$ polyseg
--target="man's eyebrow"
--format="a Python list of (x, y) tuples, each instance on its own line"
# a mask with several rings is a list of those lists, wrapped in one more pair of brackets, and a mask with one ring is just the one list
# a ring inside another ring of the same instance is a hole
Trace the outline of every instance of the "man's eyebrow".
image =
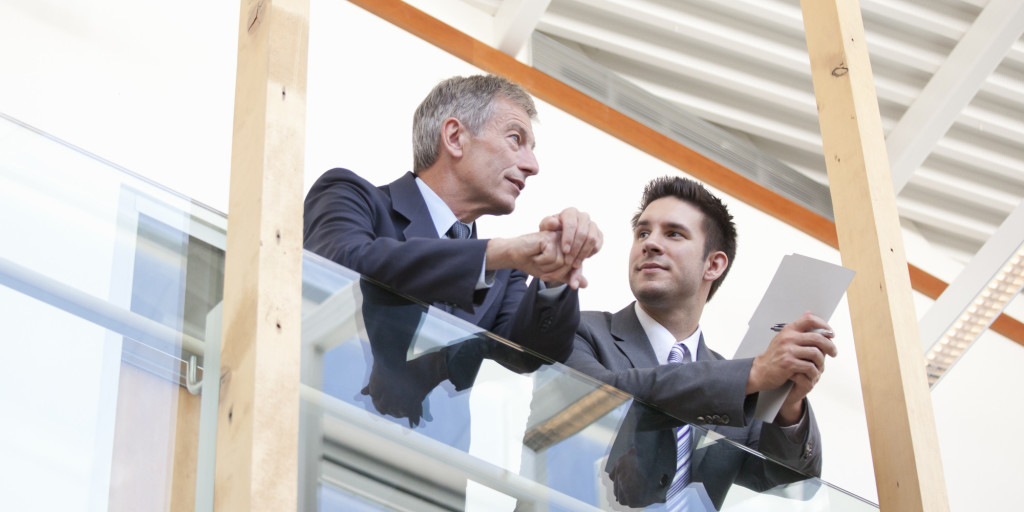
[[(662, 225), (667, 228), (684, 232), (689, 233), (691, 230), (685, 225), (674, 222), (663, 222)], [(648, 220), (639, 220), (633, 230), (642, 227), (649, 227), (652, 223)]]
[(691, 230), (685, 225), (673, 222), (666, 222), (664, 225), (672, 229), (683, 231), (688, 233)]
[(528, 139), (530, 143), (531, 150), (535, 149), (536, 145), (536, 140), (530, 137), (525, 125), (517, 121), (511, 121), (509, 128), (520, 133), (520, 134), (524, 139)]

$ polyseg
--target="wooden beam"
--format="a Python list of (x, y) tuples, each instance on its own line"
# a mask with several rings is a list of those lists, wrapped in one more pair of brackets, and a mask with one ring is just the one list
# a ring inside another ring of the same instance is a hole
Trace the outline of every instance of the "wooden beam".
[(936, 430), (890, 170), (858, 0), (809, 0), (801, 2), (816, 98), (843, 265), (857, 272), (848, 294), (880, 507), (884, 511), (943, 511), (949, 509)]
[(118, 381), (116, 410), (108, 503), (108, 510), (114, 512), (148, 510), (193, 510), (195, 498), (195, 473), (199, 432), (200, 399), (177, 384), (133, 365), (121, 363)]
[(240, 18), (224, 293), (221, 377), (214, 500), (216, 511), (273, 511), (297, 509), (297, 451), (299, 407), (302, 203), (309, 6), (309, 0), (242, 0)]
[[(441, 49), (485, 71), (504, 76), (522, 85), (534, 96), (605, 132), (774, 217), (834, 248), (839, 247), (834, 223), (803, 206), (719, 164), (573, 88), (461, 32), (400, 0), (348, 0), (354, 4)], [(932, 299), (939, 297), (948, 284), (918, 267), (908, 264), (913, 288)], [(1024, 325), (1004, 313), (992, 325), (992, 329), (1024, 346)]]

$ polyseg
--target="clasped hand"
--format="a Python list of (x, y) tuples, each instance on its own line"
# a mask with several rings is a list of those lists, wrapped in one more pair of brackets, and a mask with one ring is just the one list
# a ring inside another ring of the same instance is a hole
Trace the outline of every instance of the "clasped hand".
[(487, 249), (487, 269), (515, 268), (541, 279), (549, 285), (565, 283), (574, 289), (588, 286), (582, 271), (583, 261), (599, 251), (603, 243), (603, 234), (587, 214), (574, 208), (568, 208), (557, 214), (546, 217), (540, 222), (538, 231), (510, 239), (491, 239)]

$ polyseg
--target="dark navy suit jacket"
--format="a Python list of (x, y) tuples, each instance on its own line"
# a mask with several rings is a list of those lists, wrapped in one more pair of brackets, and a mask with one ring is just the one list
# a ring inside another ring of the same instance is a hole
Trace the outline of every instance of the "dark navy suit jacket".
[[(304, 247), (403, 293), (428, 303), (443, 303), (457, 305), (454, 315), (556, 361), (564, 362), (572, 351), (574, 334), (579, 321), (578, 293), (568, 288), (556, 299), (538, 297), (538, 279), (527, 288), (525, 272), (509, 269), (497, 270), (491, 288), (476, 290), (488, 240), (474, 238), (462, 240), (440, 239), (412, 174), (408, 173), (388, 185), (376, 187), (349, 170), (337, 168), (327, 172), (316, 181), (306, 196), (304, 211)], [(530, 371), (539, 365), (535, 358), (524, 357), (506, 347), (494, 345), (503, 355), (492, 354), (497, 361), (517, 371)]]

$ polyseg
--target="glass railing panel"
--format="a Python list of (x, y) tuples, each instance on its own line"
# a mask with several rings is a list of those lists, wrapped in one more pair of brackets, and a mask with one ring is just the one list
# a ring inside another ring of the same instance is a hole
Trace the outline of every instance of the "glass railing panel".
[(201, 459), (197, 445), (207, 439), (216, 414), (202, 418), (199, 393), (206, 364), (204, 343), (217, 320), (210, 315), (221, 299), (226, 218), (219, 214), (96, 157), (0, 114), (0, 240), (0, 304), (5, 320), (4, 354), (10, 370), (3, 372), (0, 406), (10, 413), (0, 427), (0, 451), (5, 509), (35, 511), (43, 500), (53, 510), (189, 510), (194, 507)]
[[(681, 421), (562, 365), (541, 358), (438, 309), (395, 293), (309, 252), (303, 264), (303, 342), (300, 437), (300, 511), (365, 510), (508, 510), (527, 511), (596, 510), (667, 510), (659, 477), (666, 453), (674, 468), (675, 446), (663, 444)], [(876, 506), (729, 441), (721, 433), (693, 427), (695, 480), (705, 481), (688, 489), (690, 510), (873, 510)], [(739, 474), (717, 479), (717, 467), (744, 468)]]

